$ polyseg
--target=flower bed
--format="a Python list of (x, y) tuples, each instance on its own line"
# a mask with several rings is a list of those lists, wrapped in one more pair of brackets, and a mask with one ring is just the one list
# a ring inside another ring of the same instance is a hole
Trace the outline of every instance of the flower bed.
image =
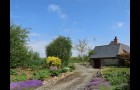
[(26, 80), (28, 81), (15, 82), (10, 83), (10, 90), (24, 90), (22, 89), (27, 90), (25, 89), (29, 90), (29, 88), (36, 88), (43, 85), (43, 82), (40, 80)]
[(110, 86), (109, 82), (105, 81), (103, 78), (95, 77), (97, 78), (93, 78), (85, 87), (84, 90), (103, 90), (101, 89), (106, 90), (110, 90)]

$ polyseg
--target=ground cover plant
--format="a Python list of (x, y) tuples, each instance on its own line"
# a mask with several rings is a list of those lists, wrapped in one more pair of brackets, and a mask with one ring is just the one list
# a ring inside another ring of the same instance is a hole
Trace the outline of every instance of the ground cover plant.
[(44, 80), (46, 77), (47, 79), (50, 74), (49, 70), (47, 69), (43, 69), (45, 70), (39, 70), (34, 72), (32, 78), (30, 79), (37, 80)]
[(103, 76), (105, 79), (105, 80), (109, 81), (109, 82), (111, 86), (111, 90), (129, 90), (130, 88), (129, 83), (130, 85), (130, 68), (108, 68), (107, 70), (103, 71), (102, 72)]
[(17, 74), (13, 76), (10, 77), (10, 82), (23, 81), (27, 80), (26, 74), (24, 73), (20, 74), (21, 75)]
[(42, 85), (44, 83), (40, 80), (28, 80), (26, 81), (14, 82), (10, 83), (10, 90), (33, 90), (38, 87)]
[(106, 81), (102, 78), (98, 77), (96, 77), (92, 78), (92, 80), (85, 86), (84, 90), (110, 90), (110, 83)]
[(18, 74), (15, 69), (10, 69), (10, 75), (17, 75)]

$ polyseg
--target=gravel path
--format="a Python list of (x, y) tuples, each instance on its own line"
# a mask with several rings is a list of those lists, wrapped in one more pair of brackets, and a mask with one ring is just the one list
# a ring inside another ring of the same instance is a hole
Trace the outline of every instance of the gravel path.
[(44, 85), (36, 89), (37, 90), (81, 90), (81, 88), (82, 88), (90, 81), (93, 76), (97, 71), (97, 69), (93, 69), (92, 67), (87, 67), (83, 65), (77, 64), (75, 64), (76, 68), (74, 71), (74, 73), (66, 77), (65, 78), (58, 81), (54, 84), (48, 85), (50, 86), (46, 86)]

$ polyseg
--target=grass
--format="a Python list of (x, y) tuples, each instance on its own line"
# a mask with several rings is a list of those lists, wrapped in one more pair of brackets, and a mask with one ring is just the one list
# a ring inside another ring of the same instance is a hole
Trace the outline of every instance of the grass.
[(69, 62), (70, 63), (83, 63), (83, 61), (79, 60), (70, 59)]
[(72, 59), (70, 59), (69, 61), (70, 65), (72, 63), (89, 63), (89, 61), (83, 61), (74, 59), (76, 60)]
[(12, 82), (23, 81), (27, 80), (26, 74), (24, 73), (23, 73), (19, 75), (18, 74), (16, 75), (12, 75), (10, 78), (10, 82)]
[[(126, 68), (112, 67), (104, 67), (102, 71), (103, 76), (106, 80), (110, 82), (111, 86), (111, 90), (126, 90), (124, 89), (116, 89), (119, 88), (123, 88), (123, 87), (128, 88), (129, 87), (128, 82), (129, 84), (128, 80), (131, 80), (129, 79), (130, 77), (130, 68)], [(125, 85), (128, 85), (128, 86), (125, 87)]]

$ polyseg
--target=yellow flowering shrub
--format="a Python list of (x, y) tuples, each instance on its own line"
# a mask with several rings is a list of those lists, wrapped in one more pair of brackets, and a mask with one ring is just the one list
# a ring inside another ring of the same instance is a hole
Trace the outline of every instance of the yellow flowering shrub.
[(61, 59), (57, 58), (59, 57), (50, 56), (46, 59), (48, 65), (49, 64), (51, 66), (60, 66), (61, 64)]

